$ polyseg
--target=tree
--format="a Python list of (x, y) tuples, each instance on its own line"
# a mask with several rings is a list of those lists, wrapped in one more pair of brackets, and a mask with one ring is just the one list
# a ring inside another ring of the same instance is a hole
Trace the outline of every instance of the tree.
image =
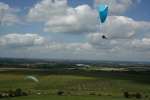
[(139, 93), (136, 93), (135, 96), (137, 99), (141, 99), (142, 97), (143, 96)]
[(15, 96), (22, 96), (22, 89), (19, 88), (15, 90)]
[(125, 98), (129, 98), (129, 96), (130, 96), (128, 92), (124, 92), (124, 96)]

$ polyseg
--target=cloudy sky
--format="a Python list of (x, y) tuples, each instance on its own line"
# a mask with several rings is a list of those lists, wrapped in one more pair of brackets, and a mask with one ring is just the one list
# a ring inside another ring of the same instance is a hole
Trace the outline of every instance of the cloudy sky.
[[(114, 60), (137, 61), (150, 61), (150, 4), (150, 0), (92, 0), (29, 0), (0, 0), (0, 57), (30, 58), (44, 58), (67, 59), (71, 59), (106, 60)], [(104, 3), (108, 5), (109, 9), (109, 14), (108, 18), (104, 24), (99, 23), (98, 15), (96, 7), (99, 3)], [(107, 40), (100, 38), (104, 33), (108, 38)]]

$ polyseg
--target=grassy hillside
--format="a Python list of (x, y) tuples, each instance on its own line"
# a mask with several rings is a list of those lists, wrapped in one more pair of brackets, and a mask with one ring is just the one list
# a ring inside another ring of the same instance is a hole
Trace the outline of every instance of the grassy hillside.
[(35, 96), (21, 97), (14, 98), (10, 99), (11, 98), (1, 99), (4, 100), (137, 100), (134, 98), (130, 99), (126, 99), (121, 97), (115, 97), (101, 96), (102, 97), (98, 96), (53, 96), (49, 95), (51, 96)]
[[(150, 94), (150, 84), (148, 78), (149, 73), (139, 73), (117, 72), (99, 72), (81, 71), (69, 72), (65, 71), (61, 73), (59, 72), (56, 73), (52, 72), (24, 72), (18, 71), (20, 72), (15, 71), (17, 72), (1, 72), (0, 75), (0, 91), (9, 90), (13, 90), (17, 88), (21, 88), (25, 91), (30, 92), (31, 95), (26, 97), (22, 97), (12, 98), (12, 100), (43, 100), (43, 96), (44, 96), (44, 100), (49, 100), (47, 99), (52, 98), (52, 100), (78, 100), (76, 99), (83, 100), (98, 100), (101, 98), (107, 100), (127, 100), (123, 97), (123, 93), (124, 91), (133, 92), (131, 93), (139, 92), (143, 95), (143, 99), (147, 99), (144, 97)], [(36, 76), (39, 80), (39, 82), (37, 83), (30, 80), (24, 78), (28, 75), (32, 75)], [(59, 96), (57, 95), (58, 91), (64, 91), (63, 96)], [(4, 98), (6, 99), (2, 99), (2, 100), (6, 100), (9, 98)]]

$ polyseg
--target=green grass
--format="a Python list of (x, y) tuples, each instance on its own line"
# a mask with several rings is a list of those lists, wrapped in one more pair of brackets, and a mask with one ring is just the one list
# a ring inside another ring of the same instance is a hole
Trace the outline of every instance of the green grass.
[(32, 96), (24, 97), (10, 98), (6, 98), (2, 100), (137, 100), (134, 98), (130, 99), (126, 99), (121, 97), (114, 97), (102, 96), (104, 97), (98, 96), (53, 96), (49, 95), (51, 96)]
[[(149, 95), (150, 91), (150, 85), (148, 79), (148, 75), (150, 74), (125, 73), (121, 73), (115, 72), (116, 73), (104, 72), (92, 72), (80, 71), (80, 72), (56, 73), (52, 72), (54, 73), (33, 72), (6, 72), (0, 73), (0, 91), (9, 90), (11, 89), (14, 90), (17, 88), (21, 88), (26, 91), (30, 91), (33, 93), (29, 96), (25, 97), (10, 98), (0, 99), (3, 100), (50, 100), (48, 99), (57, 100), (107, 100), (126, 100), (123, 96), (123, 91), (135, 92), (139, 92), (145, 95)], [(30, 80), (25, 79), (26, 75), (33, 75), (37, 77), (40, 80), (38, 84)], [(61, 91), (59, 90), (64, 91), (64, 96), (57, 96), (57, 91)], [(37, 96), (37, 92), (41, 92), (41, 96)], [(102, 96), (97, 96), (100, 95)], [(145, 100), (147, 99), (142, 99)]]

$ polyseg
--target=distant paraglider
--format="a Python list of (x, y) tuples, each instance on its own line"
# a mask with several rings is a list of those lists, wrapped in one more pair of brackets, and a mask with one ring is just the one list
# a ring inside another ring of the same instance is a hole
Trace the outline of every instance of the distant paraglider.
[[(106, 20), (108, 15), (108, 6), (104, 4), (100, 4), (98, 7), (99, 18), (101, 23), (105, 23)], [(106, 39), (108, 38), (104, 35), (102, 35), (102, 39)]]
[(108, 38), (104, 35), (102, 35), (103, 40), (104, 39), (106, 39)]
[(30, 80), (37, 83), (38, 82), (40, 81), (34, 76), (26, 76), (25, 78), (26, 80)]

